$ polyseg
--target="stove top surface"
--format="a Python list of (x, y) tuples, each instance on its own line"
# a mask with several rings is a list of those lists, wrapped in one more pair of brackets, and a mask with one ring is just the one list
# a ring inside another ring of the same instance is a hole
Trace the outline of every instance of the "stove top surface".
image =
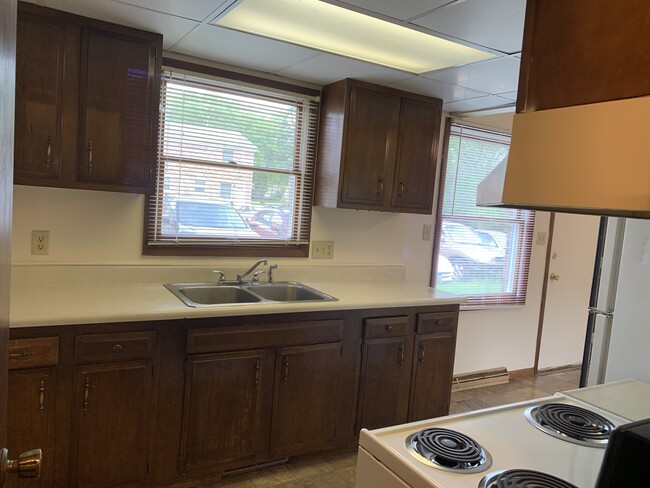
[[(438, 428), (459, 432), (473, 440), (491, 455), (492, 462), (489, 472), (516, 469), (527, 469), (549, 474), (579, 488), (594, 488), (604, 453), (604, 449), (582, 445), (556, 438), (532, 426), (524, 415), (527, 409), (547, 403), (581, 407), (592, 411), (607, 418), (614, 426), (624, 424), (629, 420), (560, 394), (555, 396), (462, 414), (370, 431), (361, 430), (360, 445), (412, 488), (477, 488), (486, 474), (485, 470), (466, 473), (452, 472), (427, 465), (413, 456), (407, 448), (405, 442), (408, 437), (426, 429)], [(545, 485), (515, 485), (504, 486), (541, 487)]]
[(509, 470), (499, 471), (487, 474), (480, 482), (478, 488), (577, 488), (575, 485), (547, 473), (532, 470), (522, 469), (511, 469)]

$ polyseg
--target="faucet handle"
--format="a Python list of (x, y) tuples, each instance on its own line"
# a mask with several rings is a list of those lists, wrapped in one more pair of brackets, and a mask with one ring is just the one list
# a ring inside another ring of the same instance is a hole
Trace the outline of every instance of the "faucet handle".
[(227, 280), (226, 279), (225, 273), (219, 270), (212, 270), (212, 273), (219, 275), (217, 282), (217, 284), (220, 284)]
[(253, 276), (252, 281), (253, 284), (259, 284), (259, 276), (260, 274), (264, 274), (266, 272), (263, 270), (258, 270), (260, 271), (256, 271)]
[(277, 269), (278, 268), (278, 264), (273, 264), (271, 265), (270, 265), (267, 272), (268, 278), (268, 282), (269, 284), (273, 284), (273, 271)]

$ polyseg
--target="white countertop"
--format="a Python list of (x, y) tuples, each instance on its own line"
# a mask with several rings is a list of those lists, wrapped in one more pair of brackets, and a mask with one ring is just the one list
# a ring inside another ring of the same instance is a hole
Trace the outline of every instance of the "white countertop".
[(572, 390), (564, 392), (565, 394), (634, 421), (650, 418), (650, 385), (646, 383), (633, 379), (628, 379), (585, 388)]
[(245, 315), (338, 310), (455, 304), (463, 302), (464, 298), (421, 285), (402, 281), (318, 282), (303, 280), (304, 284), (337, 298), (337, 301), (323, 302), (282, 302), (210, 306), (198, 308), (188, 307), (159, 283), (141, 283), (137, 284), (107, 283), (94, 284), (90, 283), (33, 285), (23, 284), (11, 288), (10, 327), (23, 327), (122, 322)]

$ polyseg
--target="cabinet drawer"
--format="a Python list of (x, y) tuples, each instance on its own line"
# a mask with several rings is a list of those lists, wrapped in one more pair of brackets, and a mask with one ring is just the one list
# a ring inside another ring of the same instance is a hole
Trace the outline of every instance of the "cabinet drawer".
[(59, 337), (45, 337), (43, 338), (13, 339), (9, 340), (9, 369), (16, 369), (47, 366), (58, 365), (59, 343)]
[(189, 330), (187, 334), (187, 354), (216, 352), (284, 346), (301, 345), (319, 343), (334, 342), (342, 340), (343, 320), (318, 320), (318, 321), (240, 326)]
[(441, 312), (439, 313), (432, 313), (418, 314), (417, 321), (417, 326), (416, 333), (420, 334), (427, 333), (447, 331), (451, 331), (456, 329), (457, 321), (457, 312)]
[(408, 316), (398, 316), (396, 317), (368, 318), (364, 320), (364, 338), (370, 339), (375, 338), (379, 338), (403, 336), (407, 334), (408, 324)]
[(155, 338), (155, 332), (151, 331), (144, 332), (121, 333), (109, 334), (95, 334), (81, 335), (76, 337), (75, 353), (75, 363), (96, 362), (130, 359), (137, 359), (148, 358), (153, 356)]

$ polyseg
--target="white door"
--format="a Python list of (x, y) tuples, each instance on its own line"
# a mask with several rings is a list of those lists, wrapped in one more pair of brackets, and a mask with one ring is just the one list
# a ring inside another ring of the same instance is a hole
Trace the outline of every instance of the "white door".
[(556, 213), (552, 235), (550, 264), (548, 268), (547, 287), (538, 364), (538, 370), (578, 364), (582, 362), (587, 323), (589, 298), (593, 276), (595, 255), (599, 228), (599, 217), (594, 216), (566, 214)]

